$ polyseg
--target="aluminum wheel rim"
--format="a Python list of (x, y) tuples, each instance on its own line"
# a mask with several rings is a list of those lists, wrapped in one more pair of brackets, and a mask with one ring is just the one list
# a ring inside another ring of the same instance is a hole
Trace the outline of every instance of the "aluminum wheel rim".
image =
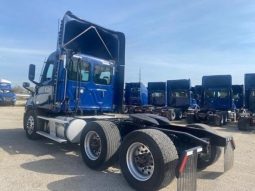
[(32, 135), (31, 134), (33, 133), (34, 129), (34, 123), (35, 125), (34, 117), (33, 116), (29, 116), (27, 121), (27, 125), (26, 126), (28, 134)]
[(129, 147), (127, 151), (126, 159), (126, 163), (129, 170), (129, 171), (134, 178), (140, 181), (145, 181), (149, 179), (150, 179), (153, 174), (154, 170), (154, 159), (152, 154), (148, 147), (143, 144), (139, 142), (136, 142), (129, 146)]
[(91, 131), (86, 134), (84, 142), (84, 146), (85, 152), (87, 156), (90, 160), (97, 160), (99, 157), (101, 153), (101, 140), (98, 134), (94, 131)]

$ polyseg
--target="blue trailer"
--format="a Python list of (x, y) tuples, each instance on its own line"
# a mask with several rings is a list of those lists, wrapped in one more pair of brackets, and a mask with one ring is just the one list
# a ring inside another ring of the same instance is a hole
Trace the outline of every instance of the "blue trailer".
[(125, 112), (128, 113), (132, 113), (143, 112), (143, 106), (146, 106), (148, 103), (148, 91), (144, 84), (140, 82), (133, 82), (129, 83), (126, 83), (125, 86), (125, 92), (124, 96), (125, 100)]
[(255, 110), (255, 73), (248, 73), (250, 74), (245, 74), (244, 79), (244, 89), (245, 95), (244, 99), (245, 109), (240, 113), (240, 117), (238, 120), (238, 126), (239, 130), (249, 130), (253, 128), (251, 127), (255, 125), (255, 114), (254, 116)]
[(0, 80), (0, 105), (15, 105), (16, 101), (16, 97), (15, 93), (12, 92), (11, 83), (5, 80)]
[(178, 191), (196, 191), (196, 169), (203, 169), (217, 161), (221, 152), (220, 147), (225, 147), (225, 171), (233, 166), (233, 153), (235, 145), (232, 137), (223, 137), (212, 131), (205, 125), (181, 125), (173, 124), (165, 118), (157, 115), (140, 113), (132, 114), (123, 114), (123, 96), (125, 57), (125, 37), (123, 33), (110, 30), (76, 17), (71, 12), (67, 12), (62, 20), (58, 36), (58, 47), (48, 58), (42, 72), (42, 76), (39, 82), (35, 81), (35, 65), (30, 64), (28, 77), (36, 86), (35, 90), (29, 89), (29, 82), (24, 82), (23, 87), (32, 92), (32, 96), (28, 100), (25, 107), (24, 120), (24, 129), (28, 139), (35, 140), (42, 136), (60, 143), (70, 143), (79, 144), (82, 158), (85, 164), (92, 169), (99, 170), (106, 169), (117, 161), (119, 161), (122, 173), (129, 184), (136, 190), (157, 190), (167, 185), (176, 177), (178, 178)]
[(189, 122), (203, 122), (211, 124), (218, 126), (221, 126), (227, 123), (227, 121), (233, 120), (234, 121), (236, 117), (236, 113), (235, 108), (236, 108), (233, 101), (232, 83), (232, 79), (231, 75), (214, 75), (212, 76), (203, 76), (202, 81), (202, 91), (201, 104), (199, 109), (189, 110), (187, 121)]

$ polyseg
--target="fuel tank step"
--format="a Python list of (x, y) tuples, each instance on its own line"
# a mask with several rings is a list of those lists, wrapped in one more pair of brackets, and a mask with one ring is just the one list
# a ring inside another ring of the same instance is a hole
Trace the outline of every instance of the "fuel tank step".
[(68, 140), (64, 139), (54, 136), (51, 135), (42, 131), (37, 131), (36, 133), (40, 135), (48, 138), (59, 143), (66, 143), (67, 141)]

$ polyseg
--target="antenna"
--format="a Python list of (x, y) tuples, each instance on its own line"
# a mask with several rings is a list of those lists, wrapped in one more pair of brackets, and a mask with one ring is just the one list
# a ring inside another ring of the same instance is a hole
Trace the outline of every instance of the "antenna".
[(139, 81), (141, 84), (141, 67), (139, 67)]

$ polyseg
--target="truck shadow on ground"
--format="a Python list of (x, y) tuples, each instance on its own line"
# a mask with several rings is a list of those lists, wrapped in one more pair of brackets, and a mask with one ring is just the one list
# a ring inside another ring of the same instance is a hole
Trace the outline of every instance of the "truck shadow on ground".
[(197, 178), (200, 179), (209, 179), (213, 180), (219, 177), (224, 174), (224, 172), (220, 172), (208, 171), (204, 170), (206, 171), (202, 171), (198, 172), (198, 174)]
[[(35, 141), (29, 140), (26, 137), (24, 130), (20, 128), (14, 129), (0, 129), (0, 147), (10, 155), (31, 155), (36, 156), (36, 160), (32, 159), (32, 161), (21, 164), (21, 168), (38, 173), (57, 175), (64, 175), (69, 177), (49, 183), (47, 186), (49, 190), (76, 190), (74, 191), (85, 190), (131, 190), (124, 178), (121, 174), (119, 169), (111, 168), (104, 171), (95, 171), (90, 169), (84, 164), (80, 154), (80, 150), (79, 145), (69, 144), (59, 144), (43, 138)], [(114, 188), (110, 187), (114, 184)]]

